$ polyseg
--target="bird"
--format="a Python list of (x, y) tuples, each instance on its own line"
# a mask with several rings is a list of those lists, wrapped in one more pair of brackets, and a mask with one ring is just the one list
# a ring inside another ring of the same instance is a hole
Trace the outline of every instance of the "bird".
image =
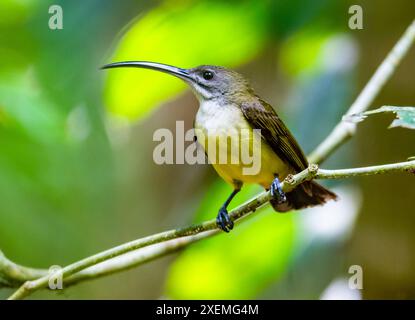
[[(228, 207), (232, 200), (245, 184), (258, 184), (271, 193), (270, 203), (276, 212), (285, 212), (325, 204), (328, 200), (337, 200), (337, 195), (314, 181), (306, 181), (287, 193), (282, 190), (281, 183), (288, 175), (295, 174), (307, 168), (309, 164), (304, 153), (292, 134), (271, 105), (257, 95), (247, 79), (241, 74), (233, 70), (221, 66), (205, 65), (187, 69), (155, 62), (143, 61), (123, 61), (104, 65), (101, 69), (107, 69), (125, 67), (142, 68), (160, 71), (179, 78), (189, 85), (200, 105), (194, 121), (195, 139), (202, 145), (209, 160), (211, 155), (216, 156), (214, 148), (210, 148), (205, 139), (230, 136), (245, 129), (250, 134), (248, 140), (252, 142), (255, 131), (259, 132), (260, 170), (255, 174), (244, 174), (244, 164), (227, 161), (223, 162), (211, 161), (212, 165), (222, 179), (233, 187), (233, 191), (219, 209), (216, 219), (217, 226), (227, 233), (234, 228), (234, 223), (228, 213)], [(241, 136), (237, 135), (237, 139), (242, 140)], [(255, 151), (255, 147), (251, 147), (251, 151)], [(230, 147), (227, 141), (226, 147)]]

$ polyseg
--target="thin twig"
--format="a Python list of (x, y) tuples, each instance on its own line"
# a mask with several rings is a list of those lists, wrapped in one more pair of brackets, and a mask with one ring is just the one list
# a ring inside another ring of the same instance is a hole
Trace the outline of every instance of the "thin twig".
[[(218, 230), (216, 224), (216, 220), (213, 219), (200, 224), (180, 229), (167, 231), (127, 243), (86, 258), (63, 268), (60, 273), (64, 279), (69, 277), (89, 267), (94, 266), (102, 262), (135, 250), (141, 248), (174, 239), (178, 239), (194, 235), (202, 234), (207, 231)], [(287, 177), (282, 183), (282, 188), (284, 192), (289, 192), (305, 181), (316, 179), (339, 179), (357, 176), (380, 174), (391, 172), (402, 172), (415, 170), (415, 161), (408, 161), (399, 163), (351, 169), (329, 170), (319, 170), (317, 165), (311, 165), (306, 169), (295, 175)], [(235, 221), (248, 215), (267, 202), (271, 199), (270, 191), (262, 193), (246, 203), (233, 210), (230, 214), (231, 219)], [(38, 289), (45, 288), (49, 284), (50, 275), (46, 275), (36, 280), (29, 281), (22, 285), (9, 299), (22, 299)], [(176, 250), (180, 243), (166, 245), (149, 254), (144, 254), (142, 259), (136, 258), (133, 263), (137, 264), (145, 260), (151, 260), (155, 255), (160, 256), (172, 251)], [(130, 268), (130, 263), (119, 265), (114, 265), (109, 269), (100, 270), (99, 275), (103, 275)], [(190, 237), (181, 244), (184, 246), (201, 239), (199, 237)], [(91, 274), (84, 276), (80, 275), (77, 281), (81, 278), (92, 278)], [(211, 232), (202, 238), (211, 236), (218, 232)]]
[(31, 268), (19, 265), (13, 262), (6, 258), (0, 250), (0, 285), (11, 287), (19, 285), (24, 282), (29, 280), (33, 280), (41, 277), (46, 275), (48, 272), (47, 270)]
[[(390, 78), (405, 55), (406, 55), (415, 39), (415, 19), (408, 27), (405, 32), (378, 68), (345, 115), (357, 114), (367, 110), (386, 82)], [(350, 122), (340, 121), (331, 132), (312, 153), (309, 157), (309, 163), (320, 163), (326, 159), (331, 153), (355, 134), (357, 124)]]
[(64, 282), (66, 288), (83, 281), (95, 279), (113, 274), (119, 272), (131, 269), (138, 266), (178, 251), (186, 247), (190, 244), (213, 235), (219, 233), (219, 230), (213, 230), (204, 232), (191, 236), (169, 240), (170, 241), (163, 242), (134, 251), (113, 259), (108, 260), (97, 265), (92, 266), (67, 278)]
[[(219, 233), (219, 230), (213, 230), (208, 232), (204, 232), (196, 235), (172, 240), (147, 247), (118, 258), (107, 261), (79, 272), (65, 280), (65, 287), (87, 280), (95, 279), (112, 274), (127, 270), (164, 256), (178, 251), (186, 247), (191, 244)], [(330, 179), (341, 179), (348, 177), (398, 172), (403, 171), (410, 171), (415, 165), (415, 161), (402, 163), (402, 167), (395, 164), (361, 168), (336, 170), (326, 170), (320, 169), (316, 174), (315, 178), (325, 179), (330, 177)], [(321, 176), (322, 173), (325, 177)]]

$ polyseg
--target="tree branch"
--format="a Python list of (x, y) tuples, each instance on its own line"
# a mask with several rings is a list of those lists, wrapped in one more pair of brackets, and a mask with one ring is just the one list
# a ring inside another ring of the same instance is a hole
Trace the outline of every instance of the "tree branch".
[(48, 270), (36, 269), (30, 268), (19, 265), (13, 262), (6, 258), (0, 250), (0, 287), (3, 286), (12, 287), (17, 286), (26, 281), (36, 279), (46, 275)]
[[(345, 115), (347, 116), (360, 113), (367, 110), (384, 85), (394, 72), (396, 68), (409, 50), (415, 38), (415, 19), (412, 22), (379, 67), (378, 68)], [(326, 159), (331, 153), (355, 134), (357, 124), (350, 122), (340, 121), (325, 139), (312, 153), (309, 157), (309, 163), (320, 163)]]
[[(190, 244), (218, 233), (215, 218), (197, 225), (164, 232), (129, 242), (89, 257), (67, 266), (60, 271), (63, 277), (65, 285), (74, 284), (85, 280), (99, 277), (128, 269), (178, 250)], [(383, 86), (393, 73), (399, 63), (408, 51), (415, 38), (415, 21), (413, 21), (404, 34), (382, 63), (349, 110), (346, 115), (358, 113), (367, 110), (372, 102)], [(415, 160), (393, 164), (351, 169), (331, 170), (318, 169), (317, 165), (313, 165), (296, 175), (287, 177), (282, 184), (282, 188), (286, 193), (306, 180), (317, 179), (340, 179), (349, 177), (407, 171), (415, 173)], [(50, 277), (48, 271), (28, 268), (20, 266), (11, 262), (0, 253), (0, 279), (5, 278), (11, 284), (26, 281), (9, 299), (22, 299), (38, 289), (47, 287)], [(319, 163), (326, 159), (334, 150), (354, 134), (357, 125), (353, 123), (340, 122), (326, 138), (309, 157), (311, 163)], [(269, 201), (271, 196), (269, 192), (264, 192), (230, 212), (232, 220), (237, 220), (248, 215)], [(145, 249), (137, 250), (146, 247)]]
[[(216, 225), (216, 220), (212, 219), (203, 223), (179, 229), (175, 229), (146, 237), (127, 243), (121, 245), (86, 258), (63, 268), (60, 273), (64, 279), (68, 278), (69, 283), (75, 283), (87, 279), (94, 278), (130, 268), (134, 265), (140, 264), (154, 259), (176, 250), (204, 238), (209, 237), (219, 232), (219, 230)], [(391, 172), (415, 172), (415, 160), (398, 163), (351, 169), (329, 170), (318, 169), (317, 165), (313, 164), (298, 174), (288, 176), (282, 183), (282, 188), (284, 192), (289, 192), (302, 183), (314, 179), (339, 179), (358, 176), (381, 174)], [(231, 211), (230, 216), (233, 221), (239, 220), (243, 217), (247, 216), (258, 208), (267, 203), (271, 198), (270, 191), (262, 193), (244, 204)], [(35, 280), (28, 281), (17, 290), (9, 299), (21, 299), (27, 296), (34, 291), (47, 287), (50, 278), (49, 274)], [(105, 261), (144, 247), (150, 246), (159, 243), (163, 243), (140, 256), (130, 260), (128, 259), (121, 263), (118, 261), (110, 263), (105, 267), (96, 265)], [(77, 275), (78, 272), (86, 269), (92, 266), (97, 269), (91, 269)], [(177, 239), (169, 243), (167, 240)], [(71, 280), (70, 276), (74, 275)]]

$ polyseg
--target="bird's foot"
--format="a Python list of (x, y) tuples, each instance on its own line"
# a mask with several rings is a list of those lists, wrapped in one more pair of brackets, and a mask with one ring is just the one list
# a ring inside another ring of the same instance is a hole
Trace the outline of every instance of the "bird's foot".
[(216, 219), (217, 226), (221, 229), (226, 232), (228, 232), (233, 229), (234, 224), (229, 215), (225, 207), (222, 207), (219, 211), (219, 212)]
[(270, 193), (271, 195), (277, 202), (279, 204), (286, 202), (287, 200), (286, 196), (281, 187), (281, 184), (277, 176), (273, 181), (270, 187)]

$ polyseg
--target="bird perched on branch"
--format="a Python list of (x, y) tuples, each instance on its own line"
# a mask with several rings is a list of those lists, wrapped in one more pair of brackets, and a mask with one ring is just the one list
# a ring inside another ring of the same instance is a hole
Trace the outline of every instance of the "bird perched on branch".
[[(184, 69), (159, 63), (139, 61), (127, 61), (104, 65), (104, 69), (123, 67), (132, 67), (152, 69), (170, 74), (183, 80), (188, 84), (199, 100), (200, 106), (195, 119), (195, 129), (197, 140), (202, 144), (209, 159), (216, 160), (217, 153), (223, 151), (226, 156), (237, 154), (236, 161), (229, 161), (223, 162), (211, 161), (218, 174), (227, 182), (233, 186), (234, 190), (219, 210), (216, 221), (218, 226), (228, 233), (233, 227), (233, 223), (228, 214), (227, 208), (231, 201), (245, 183), (254, 183), (263, 186), (266, 190), (270, 190), (272, 197), (270, 203), (276, 211), (281, 212), (309, 207), (322, 204), (329, 200), (338, 198), (335, 194), (313, 181), (306, 181), (290, 192), (284, 193), (281, 188), (280, 182), (289, 174), (295, 174), (308, 167), (308, 162), (303, 152), (293, 136), (272, 107), (257, 95), (243, 76), (237, 72), (218, 66), (205, 65), (190, 69)], [(229, 144), (228, 137), (235, 138), (239, 142), (248, 142), (249, 146), (248, 151), (254, 154), (259, 152), (260, 167), (257, 172), (246, 174), (247, 164), (241, 161), (241, 145)], [(209, 147), (208, 139), (215, 140), (224, 138), (225, 144), (218, 147)], [(258, 131), (260, 135), (259, 143), (255, 143), (255, 135)], [(249, 133), (243, 137), (243, 131)]]

